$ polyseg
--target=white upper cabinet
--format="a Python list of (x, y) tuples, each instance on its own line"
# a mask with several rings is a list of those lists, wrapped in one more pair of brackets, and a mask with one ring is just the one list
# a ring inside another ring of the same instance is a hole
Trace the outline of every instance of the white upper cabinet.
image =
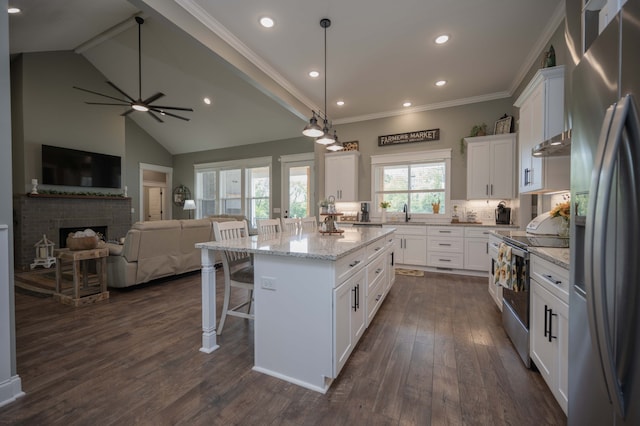
[(545, 140), (561, 133), (564, 129), (564, 66), (540, 69), (516, 101), (515, 106), (520, 109), (519, 128), (518, 134), (520, 150), (519, 181), (519, 193), (529, 193), (565, 190), (569, 188), (570, 171), (570, 157), (534, 157), (531, 152), (534, 147)]
[(360, 153), (357, 151), (349, 151), (347, 152), (329, 153), (325, 155), (325, 197), (334, 196), (336, 200), (341, 202), (358, 201), (358, 161)]
[(515, 198), (515, 172), (517, 165), (515, 151), (515, 133), (464, 138), (468, 145), (467, 152), (467, 199), (510, 199)]

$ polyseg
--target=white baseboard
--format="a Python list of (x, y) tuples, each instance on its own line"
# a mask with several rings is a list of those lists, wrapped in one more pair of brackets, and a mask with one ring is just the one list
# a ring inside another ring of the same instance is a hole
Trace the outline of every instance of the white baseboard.
[(25, 395), (25, 394), (22, 390), (20, 377), (17, 375), (0, 383), (0, 407), (1, 407), (15, 401), (18, 398)]

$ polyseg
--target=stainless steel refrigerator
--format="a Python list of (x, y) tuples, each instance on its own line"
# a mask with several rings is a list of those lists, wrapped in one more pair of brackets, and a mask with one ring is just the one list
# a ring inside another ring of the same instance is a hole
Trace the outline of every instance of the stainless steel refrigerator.
[(574, 219), (572, 223), (571, 283), (569, 322), (569, 400), (568, 425), (640, 425), (640, 214), (640, 144), (638, 118), (638, 108), (640, 100), (640, 0), (628, 0), (625, 6), (590, 46), (573, 71), (571, 103), (572, 127), (571, 187)]

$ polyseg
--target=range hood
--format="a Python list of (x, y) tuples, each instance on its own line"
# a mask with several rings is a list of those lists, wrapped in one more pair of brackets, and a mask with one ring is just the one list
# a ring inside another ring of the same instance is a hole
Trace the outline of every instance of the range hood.
[(571, 154), (571, 128), (550, 139), (546, 140), (532, 148), (532, 155), (538, 157), (567, 156)]

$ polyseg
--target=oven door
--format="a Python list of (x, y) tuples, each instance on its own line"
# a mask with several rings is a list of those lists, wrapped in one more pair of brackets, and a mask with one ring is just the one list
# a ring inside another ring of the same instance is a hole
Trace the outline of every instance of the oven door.
[(529, 326), (529, 255), (527, 251), (516, 247), (511, 246), (512, 250), (512, 266), (513, 288), (503, 288), (503, 302), (509, 305), (523, 326), (528, 330)]

